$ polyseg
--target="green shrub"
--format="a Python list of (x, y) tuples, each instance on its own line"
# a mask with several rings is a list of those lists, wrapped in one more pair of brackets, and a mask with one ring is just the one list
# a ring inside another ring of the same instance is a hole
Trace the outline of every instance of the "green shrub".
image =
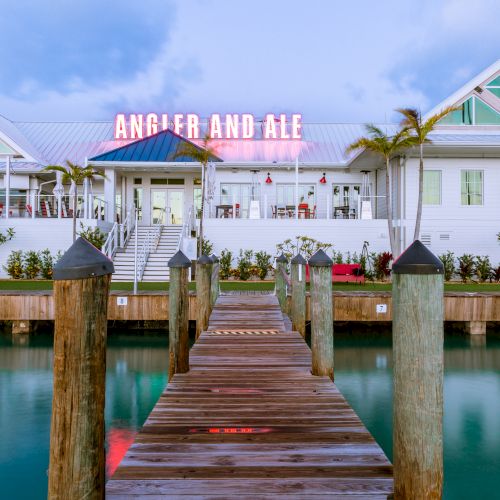
[(5, 233), (5, 235), (1, 230), (0, 233), (0, 245), (3, 244), (12, 239), (15, 233), (15, 230), (12, 228), (8, 228)]
[(44, 249), (40, 254), (40, 274), (43, 279), (52, 279), (53, 273), (53, 267), (55, 262), (55, 258), (51, 254), (50, 249)]
[(232, 258), (233, 256), (231, 250), (225, 249), (221, 251), (219, 259), (219, 274), (221, 279), (226, 280), (230, 277), (231, 272)]
[(209, 240), (204, 238), (202, 242), (202, 254), (209, 256), (211, 256), (213, 252), (213, 243)]
[(251, 274), (252, 261), (253, 251), (251, 250), (240, 250), (239, 257), (237, 261), (237, 267), (239, 274), (239, 279), (245, 281), (250, 278)]
[(467, 281), (471, 280), (474, 275), (475, 261), (474, 256), (470, 254), (465, 254), (458, 258), (458, 273), (462, 281), (462, 282), (466, 283)]
[(265, 279), (269, 271), (272, 267), (271, 262), (272, 256), (265, 251), (255, 252), (255, 261), (258, 272), (257, 274), (261, 280)]
[(455, 257), (453, 252), (448, 251), (448, 252), (438, 256), (443, 264), (444, 270), (444, 277), (445, 281), (450, 281), (453, 277), (455, 273)]
[(500, 282), (500, 265), (498, 266), (492, 270), (492, 279), (496, 282)]
[(6, 266), (3, 266), (5, 270), (10, 277), (14, 279), (21, 279), (24, 273), (23, 270), (23, 252), (20, 250), (16, 251), (12, 251), (9, 255), (7, 261)]
[(317, 250), (322, 249), (327, 252), (333, 245), (329, 243), (324, 243), (307, 236), (296, 236), (296, 244), (291, 239), (287, 239), (283, 242), (277, 245), (276, 246), (277, 254), (283, 253), (288, 260), (298, 253), (300, 253), (307, 261)]
[(103, 232), (97, 227), (93, 228), (89, 226), (90, 227), (85, 228), (85, 226), (80, 222), (81, 231), (77, 234), (85, 239), (93, 245), (100, 250), (106, 241), (107, 237), (107, 234)]
[(39, 275), (41, 268), (41, 261), (39, 252), (31, 250), (25, 253), (23, 259), (23, 266), (24, 276), (28, 279), (36, 279)]
[(484, 282), (491, 279), (492, 275), (492, 268), (490, 260), (488, 256), (477, 256), (475, 260), (475, 274), (477, 275), (479, 282), (483, 283)]

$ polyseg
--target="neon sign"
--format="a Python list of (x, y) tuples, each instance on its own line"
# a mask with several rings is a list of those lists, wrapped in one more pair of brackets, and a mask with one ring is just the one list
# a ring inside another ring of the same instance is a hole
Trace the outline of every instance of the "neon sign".
[[(200, 129), (201, 121), (199, 116), (193, 113), (183, 114), (176, 113), (170, 119), (168, 114), (159, 115), (155, 113), (141, 114), (128, 114), (120, 113), (115, 116), (114, 129), (114, 139), (141, 139), (171, 128), (173, 132), (189, 139), (200, 139)], [(223, 115), (216, 113), (207, 118), (207, 131), (210, 139), (253, 139), (255, 134), (255, 125), (256, 121), (253, 115), (248, 113), (238, 114), (227, 114)], [(302, 128), (302, 114), (291, 114), (289, 118), (284, 114), (275, 115), (269, 112), (262, 121), (262, 139), (271, 140), (300, 140)]]

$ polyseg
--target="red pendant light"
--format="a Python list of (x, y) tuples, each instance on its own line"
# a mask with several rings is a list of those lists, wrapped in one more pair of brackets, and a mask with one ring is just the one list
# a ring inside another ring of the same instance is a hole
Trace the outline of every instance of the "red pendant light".
[(271, 184), (272, 182), (272, 180), (270, 176), (270, 174), (268, 171), (267, 176), (265, 183), (267, 184)]
[(322, 184), (326, 184), (327, 182), (326, 177), (324, 172), (323, 175), (320, 179), (319, 182)]

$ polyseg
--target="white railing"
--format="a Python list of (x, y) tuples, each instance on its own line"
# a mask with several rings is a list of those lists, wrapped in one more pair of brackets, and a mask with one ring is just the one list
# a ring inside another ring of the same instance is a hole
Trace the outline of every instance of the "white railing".
[(147, 232), (143, 243), (137, 255), (137, 261), (135, 266), (136, 272), (136, 280), (141, 282), (144, 272), (149, 256), (152, 251), (155, 251), (159, 243), (161, 237), (162, 225), (157, 225), (154, 229)]
[(120, 247), (124, 248), (130, 238), (135, 227), (136, 216), (136, 209), (133, 205), (128, 209), (126, 217), (122, 224), (120, 224)]
[(188, 214), (182, 226), (177, 246), (177, 251), (181, 250), (184, 237), (188, 237), (191, 236), (191, 232), (195, 226), (194, 211), (194, 207), (192, 206), (188, 209)]
[[(271, 193), (261, 195), (252, 200), (248, 197), (241, 199), (229, 195), (221, 196), (219, 200), (212, 203), (205, 213), (206, 218), (245, 218), (268, 219), (274, 218), (283, 219), (366, 219), (385, 218), (379, 215), (381, 211), (376, 202), (383, 200), (386, 196), (360, 196), (347, 199), (335, 199), (332, 194), (318, 192), (316, 199), (305, 200), (301, 198), (297, 204), (288, 200), (279, 199)], [(384, 208), (381, 213), (385, 213)]]
[(116, 251), (119, 246), (119, 225), (115, 222), (112, 227), (103, 246), (102, 246), (101, 250), (108, 258), (112, 258)]

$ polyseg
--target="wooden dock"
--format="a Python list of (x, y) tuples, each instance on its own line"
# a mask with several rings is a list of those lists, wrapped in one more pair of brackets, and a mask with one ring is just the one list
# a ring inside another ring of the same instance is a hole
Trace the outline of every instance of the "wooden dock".
[(315, 377), (310, 374), (311, 352), (298, 332), (287, 331), (276, 297), (269, 295), (220, 296), (210, 318), (208, 330), (202, 333), (190, 352), (190, 372), (173, 377), (106, 488), (107, 498), (174, 498), (180, 496), (195, 498), (294, 498), (355, 496), (358, 500), (366, 498), (386, 498), (392, 491), (392, 468), (386, 456), (332, 382), (326, 377)]

